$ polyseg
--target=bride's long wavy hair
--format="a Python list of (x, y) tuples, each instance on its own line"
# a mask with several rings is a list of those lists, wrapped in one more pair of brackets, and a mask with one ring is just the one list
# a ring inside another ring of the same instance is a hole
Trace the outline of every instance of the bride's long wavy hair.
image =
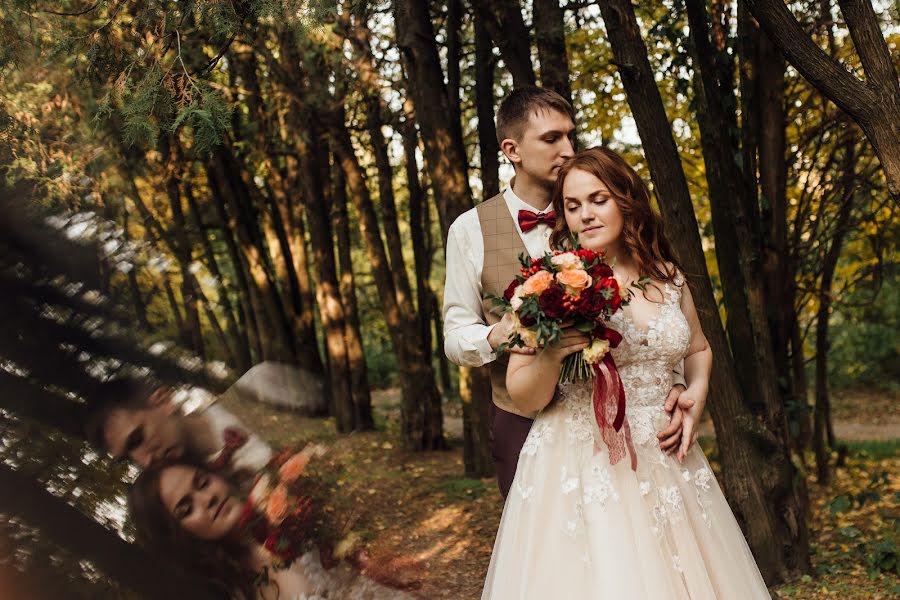
[[(566, 222), (563, 189), (564, 180), (572, 170), (580, 170), (590, 173), (602, 181), (609, 190), (623, 216), (622, 244), (635, 262), (640, 276), (664, 283), (674, 283), (677, 269), (683, 271), (665, 234), (661, 216), (652, 208), (650, 192), (645, 183), (620, 155), (606, 147), (594, 147), (580, 152), (563, 164), (559, 170), (552, 202), (557, 219), (550, 237), (550, 244), (553, 249), (569, 249), (572, 234)], [(667, 268), (667, 263), (673, 265), (673, 269)]]
[(195, 537), (183, 528), (170, 513), (163, 503), (160, 491), (160, 476), (167, 467), (180, 465), (204, 469), (204, 467), (184, 462), (169, 462), (144, 469), (129, 490), (128, 497), (129, 512), (135, 525), (137, 541), (151, 551), (180, 565), (186, 573), (203, 578), (212, 590), (226, 598), (249, 600), (256, 598), (256, 586), (254, 581), (258, 574), (250, 567), (250, 543), (228, 537), (218, 540), (203, 540)]

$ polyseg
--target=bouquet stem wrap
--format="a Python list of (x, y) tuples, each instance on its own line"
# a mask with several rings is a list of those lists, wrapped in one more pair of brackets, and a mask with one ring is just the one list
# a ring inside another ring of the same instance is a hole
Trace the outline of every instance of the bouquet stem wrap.
[[(632, 470), (636, 470), (637, 460), (629, 425), (626, 416), (626, 407), (624, 387), (611, 352), (607, 352), (602, 359), (593, 364), (594, 377), (593, 390), (593, 404), (595, 419), (601, 438), (608, 447), (610, 463), (615, 464), (625, 456), (626, 446), (630, 455)], [(616, 330), (604, 328), (597, 337), (608, 340), (611, 349), (617, 347), (623, 338)]]

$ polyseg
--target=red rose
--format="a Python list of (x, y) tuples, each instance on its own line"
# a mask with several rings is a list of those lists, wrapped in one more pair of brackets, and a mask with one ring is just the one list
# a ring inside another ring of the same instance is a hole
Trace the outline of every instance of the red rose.
[(608, 265), (599, 261), (598, 263), (589, 269), (588, 271), (592, 278), (596, 281), (596, 280), (605, 278), (612, 277), (613, 273), (612, 268)]
[(562, 290), (559, 286), (553, 285), (543, 292), (539, 298), (539, 305), (544, 314), (551, 319), (560, 319), (564, 317), (567, 311), (563, 304), (564, 300), (564, 295)]
[(259, 542), (266, 540), (269, 535), (267, 523), (266, 524), (265, 519), (260, 518), (253, 526), (251, 532), (254, 539)]
[(610, 276), (605, 278), (600, 281), (600, 285), (604, 288), (610, 290), (611, 295), (607, 302), (613, 312), (617, 311), (621, 304), (621, 298), (619, 285), (616, 279)]
[(597, 286), (591, 286), (582, 293), (579, 299), (578, 305), (578, 312), (585, 317), (589, 319), (594, 320), (601, 314), (605, 301), (602, 295), (597, 288)]
[(535, 318), (531, 316), (522, 316), (520, 319), (521, 324), (525, 327), (529, 327), (533, 326), (536, 322)]
[(510, 301), (514, 294), (515, 290), (519, 285), (518, 280), (513, 280), (506, 289), (503, 294), (503, 298), (508, 302)]

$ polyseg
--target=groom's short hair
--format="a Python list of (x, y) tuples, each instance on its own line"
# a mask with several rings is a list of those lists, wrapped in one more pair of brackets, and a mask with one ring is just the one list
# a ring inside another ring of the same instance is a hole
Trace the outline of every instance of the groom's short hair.
[(122, 377), (107, 381), (99, 385), (94, 395), (89, 399), (84, 424), (84, 431), (86, 439), (97, 448), (108, 451), (105, 433), (106, 425), (112, 413), (117, 410), (139, 410), (149, 406), (151, 393), (157, 388), (148, 382), (133, 377)]
[(560, 95), (552, 90), (535, 86), (525, 86), (514, 90), (501, 102), (496, 119), (496, 131), (499, 144), (505, 139), (520, 139), (531, 114), (544, 110), (553, 110), (568, 116), (574, 121), (574, 111), (572, 105)]

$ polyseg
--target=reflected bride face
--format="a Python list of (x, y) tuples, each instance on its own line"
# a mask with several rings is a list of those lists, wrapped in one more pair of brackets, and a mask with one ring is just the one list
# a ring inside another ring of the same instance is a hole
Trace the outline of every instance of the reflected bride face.
[(166, 509), (176, 522), (188, 532), (199, 539), (210, 540), (222, 539), (237, 527), (241, 514), (241, 503), (230, 496), (231, 490), (229, 484), (222, 478), (209, 472), (185, 465), (173, 465), (162, 470), (159, 479), (159, 488), (160, 498)]
[(595, 251), (604, 250), (614, 255), (617, 251), (624, 225), (624, 217), (616, 200), (606, 185), (592, 173), (579, 169), (572, 169), (566, 176), (562, 189), (564, 214), (569, 230), (576, 235), (582, 247)]

